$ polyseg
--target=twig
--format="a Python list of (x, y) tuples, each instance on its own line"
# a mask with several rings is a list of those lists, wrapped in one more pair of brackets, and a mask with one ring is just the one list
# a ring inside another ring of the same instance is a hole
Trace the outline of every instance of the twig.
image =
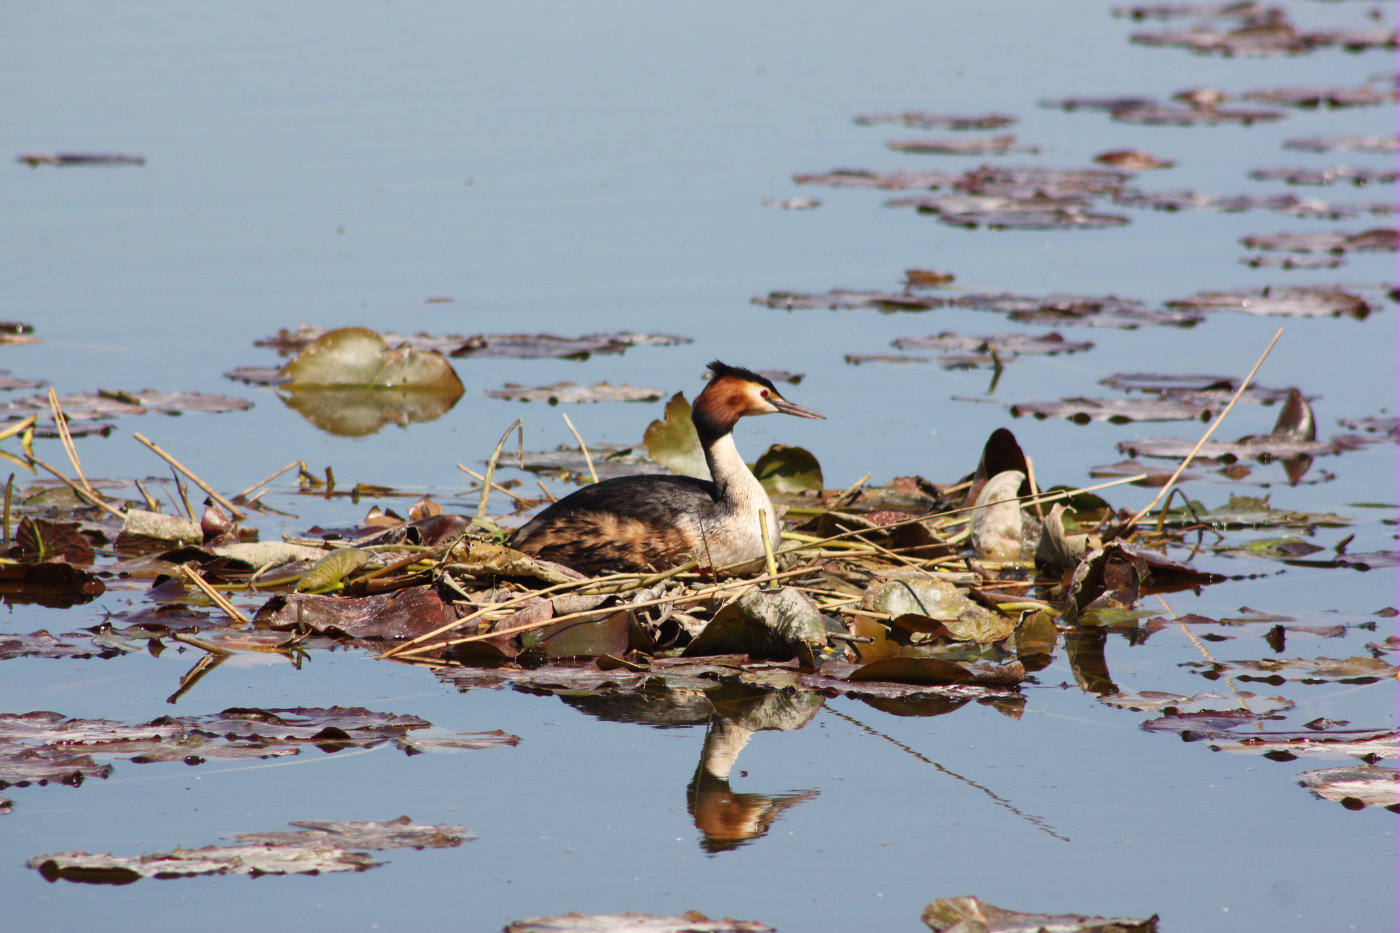
[(180, 570), (187, 580), (195, 584), (213, 602), (236, 622), (246, 626), (251, 625), (251, 621), (225, 597), (206, 581), (197, 572), (185, 565), (180, 565)]
[(83, 472), (81, 463), (67, 426), (67, 420), (61, 409), (55, 389), (51, 386), (48, 391), (48, 399), (55, 423), (64, 449), (67, 454), (84, 489), (89, 495), (97, 496)]
[(132, 436), (163, 459), (174, 468), (182, 473), (228, 511), (236, 519), (246, 518), (246, 514), (240, 511), (229, 501), (172, 456), (163, 450), (139, 432), (134, 432)]
[(483, 484), (482, 492), (475, 518), (477, 522), (485, 521), (491, 490), (494, 484), (493, 479), (495, 469), (502, 449), (511, 432), (519, 428), (523, 432), (521, 419), (516, 419), (505, 431), (496, 445), (488, 462)]
[(596, 484), (599, 480), (590, 454), (586, 445), (566, 412), (560, 412), (566, 424), (579, 444), (587, 465), (592, 482)]
[(187, 489), (179, 473), (172, 468), (172, 476), (174, 480), (180, 504), (182, 504), (185, 512), (187, 516), (190, 520), (198, 522), (194, 515), (193, 508), (188, 496)]
[[(499, 484), (492, 482), (493, 488), (505, 494), (513, 499), (518, 503), (525, 504), (525, 499), (512, 491)], [(455, 465), (461, 470), (484, 485), (486, 482), (485, 477), (459, 462)]]
[(1193, 448), (1153, 499), (1126, 522), (1122, 533), (1127, 533), (1168, 494), (1173, 485), (1232, 409), (1259, 370), (1273, 348), (1283, 334), (1283, 328), (1279, 328), (1250, 371), (1243, 380), (1228, 403), (1217, 416)]
[(298, 467), (305, 468), (305, 461), (298, 460), (291, 463), (275, 473), (259, 482), (254, 484), (236, 495), (234, 499), (241, 499), (247, 501), (249, 496), (256, 490), (271, 483), (274, 480), (293, 469)]
[[(1023, 455), (1027, 468), (1027, 481), (1032, 495), (1038, 497), (1040, 493), (1036, 480), (1033, 461), (1029, 455)], [(1032, 501), (1038, 518), (1043, 524), (1044, 518), (1041, 501), (1037, 498)]]
[(542, 480), (537, 480), (537, 484), (540, 488), (547, 499), (552, 503), (557, 501), (557, 499), (554, 495), (544, 483)]

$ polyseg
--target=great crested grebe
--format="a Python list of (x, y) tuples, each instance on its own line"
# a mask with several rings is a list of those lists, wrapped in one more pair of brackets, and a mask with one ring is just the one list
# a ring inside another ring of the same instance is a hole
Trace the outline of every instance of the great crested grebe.
[(692, 417), (712, 479), (707, 481), (685, 476), (644, 474), (610, 479), (585, 487), (556, 502), (515, 532), (508, 544), (518, 550), (589, 573), (664, 569), (694, 558), (705, 569), (735, 568), (765, 556), (760, 515), (775, 548), (781, 532), (769, 497), (738, 452), (732, 437), (733, 426), (744, 416), (777, 413), (824, 420), (824, 416), (786, 401), (770, 380), (750, 370), (714, 361), (709, 364), (709, 381), (692, 406)]

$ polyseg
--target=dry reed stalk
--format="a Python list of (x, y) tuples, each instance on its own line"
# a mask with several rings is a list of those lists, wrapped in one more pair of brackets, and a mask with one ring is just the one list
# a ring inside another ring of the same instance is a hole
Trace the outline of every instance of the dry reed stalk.
[(291, 463), (275, 473), (249, 487), (236, 495), (234, 498), (248, 501), (250, 495), (261, 487), (266, 486), (279, 477), (293, 469), (300, 467), (305, 470), (305, 461), (298, 460)]
[(68, 456), (83, 487), (91, 495), (97, 495), (85, 475), (73, 441), (67, 425), (67, 420), (61, 409), (55, 389), (51, 386), (48, 391), (48, 399), (58, 433), (65, 452)]
[[(520, 504), (525, 504), (524, 498), (516, 494), (512, 491), (497, 483), (491, 483), (494, 489), (505, 494)], [(459, 462), (455, 464), (459, 469), (483, 485), (486, 483), (485, 477)]]
[(576, 440), (577, 440), (589, 471), (592, 482), (595, 484), (599, 481), (589, 450), (566, 412), (561, 412), (563, 419)]
[(12, 424), (0, 431), (0, 441), (2, 441), (32, 428), (37, 422), (37, 415), (31, 415), (21, 421)]
[(1227, 404), (1212, 422), (1194, 447), (1187, 455), (1155, 497), (1144, 507), (1127, 521), (1122, 531), (1125, 535), (1168, 494), (1176, 481), (1233, 408), (1260, 368), (1284, 332), (1284, 328), (1279, 328)]
[(193, 583), (221, 609), (235, 621), (243, 625), (251, 625), (251, 621), (227, 599), (190, 567), (181, 564), (180, 569), (183, 576), (188, 580)]
[(488, 462), (483, 484), (482, 493), (474, 520), (479, 523), (484, 523), (489, 502), (490, 493), (494, 484), (493, 477), (500, 454), (507, 439), (512, 431), (520, 429), (523, 436), (522, 420), (516, 419), (505, 431), (496, 445)]
[(229, 512), (233, 518), (238, 519), (246, 518), (246, 514), (240, 511), (228, 500), (172, 456), (139, 432), (134, 432), (133, 437), (168, 463), (173, 468), (183, 474)]

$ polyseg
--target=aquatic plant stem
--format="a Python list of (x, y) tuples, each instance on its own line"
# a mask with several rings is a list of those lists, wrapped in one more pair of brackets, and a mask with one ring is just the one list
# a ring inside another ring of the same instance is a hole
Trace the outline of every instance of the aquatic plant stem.
[(566, 412), (561, 412), (563, 419), (575, 438), (578, 442), (588, 468), (592, 482), (595, 484), (599, 481), (589, 450)]
[(164, 460), (173, 468), (184, 475), (222, 506), (236, 519), (247, 518), (246, 514), (237, 509), (232, 503), (172, 456), (139, 432), (133, 432), (133, 437)]
[(496, 445), (488, 461), (483, 483), (482, 491), (475, 517), (475, 522), (484, 523), (489, 502), (490, 494), (494, 484), (493, 479), (495, 469), (503, 447), (511, 432), (518, 429), (523, 430), (521, 419), (516, 419), (505, 431)]
[(251, 625), (251, 620), (246, 616), (225, 597), (203, 579), (203, 577), (191, 568), (182, 564), (179, 569), (182, 575), (190, 582), (194, 583), (206, 596), (235, 621), (243, 625)]
[(270, 476), (254, 484), (236, 495), (233, 499), (241, 499), (247, 501), (252, 493), (262, 487), (267, 485), (279, 477), (293, 469), (299, 467), (305, 469), (305, 460), (298, 460), (289, 464)]
[[(518, 503), (522, 504), (525, 502), (524, 498), (516, 494), (512, 491), (497, 483), (492, 482), (492, 485), (495, 490), (499, 491), (513, 499)], [(471, 477), (484, 485), (486, 482), (485, 477), (459, 462), (455, 464), (459, 469)]]
[(32, 428), (37, 422), (37, 415), (31, 415), (21, 421), (12, 424), (0, 431), (0, 440), (4, 440), (17, 434), (20, 434)]
[(1145, 515), (1151, 511), (1169, 492), (1177, 480), (1233, 408), (1260, 368), (1284, 332), (1284, 328), (1279, 328), (1227, 404), (1212, 422), (1195, 446), (1186, 456), (1166, 483), (1152, 500), (1125, 523), (1122, 534), (1127, 535)]

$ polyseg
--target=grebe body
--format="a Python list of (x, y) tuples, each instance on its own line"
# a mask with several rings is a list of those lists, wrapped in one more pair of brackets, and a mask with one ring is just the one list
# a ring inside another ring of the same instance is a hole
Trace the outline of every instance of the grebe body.
[(765, 556), (762, 528), (766, 525), (770, 543), (776, 548), (781, 531), (770, 499), (737, 450), (732, 435), (733, 426), (744, 416), (777, 413), (820, 419), (824, 416), (788, 402), (768, 379), (749, 370), (714, 361), (709, 365), (710, 379), (692, 407), (692, 417), (711, 476), (711, 481), (671, 475), (638, 475), (605, 480), (583, 488), (554, 503), (514, 533), (509, 543), (515, 549), (589, 573), (660, 570), (694, 559), (701, 568), (736, 570)]

